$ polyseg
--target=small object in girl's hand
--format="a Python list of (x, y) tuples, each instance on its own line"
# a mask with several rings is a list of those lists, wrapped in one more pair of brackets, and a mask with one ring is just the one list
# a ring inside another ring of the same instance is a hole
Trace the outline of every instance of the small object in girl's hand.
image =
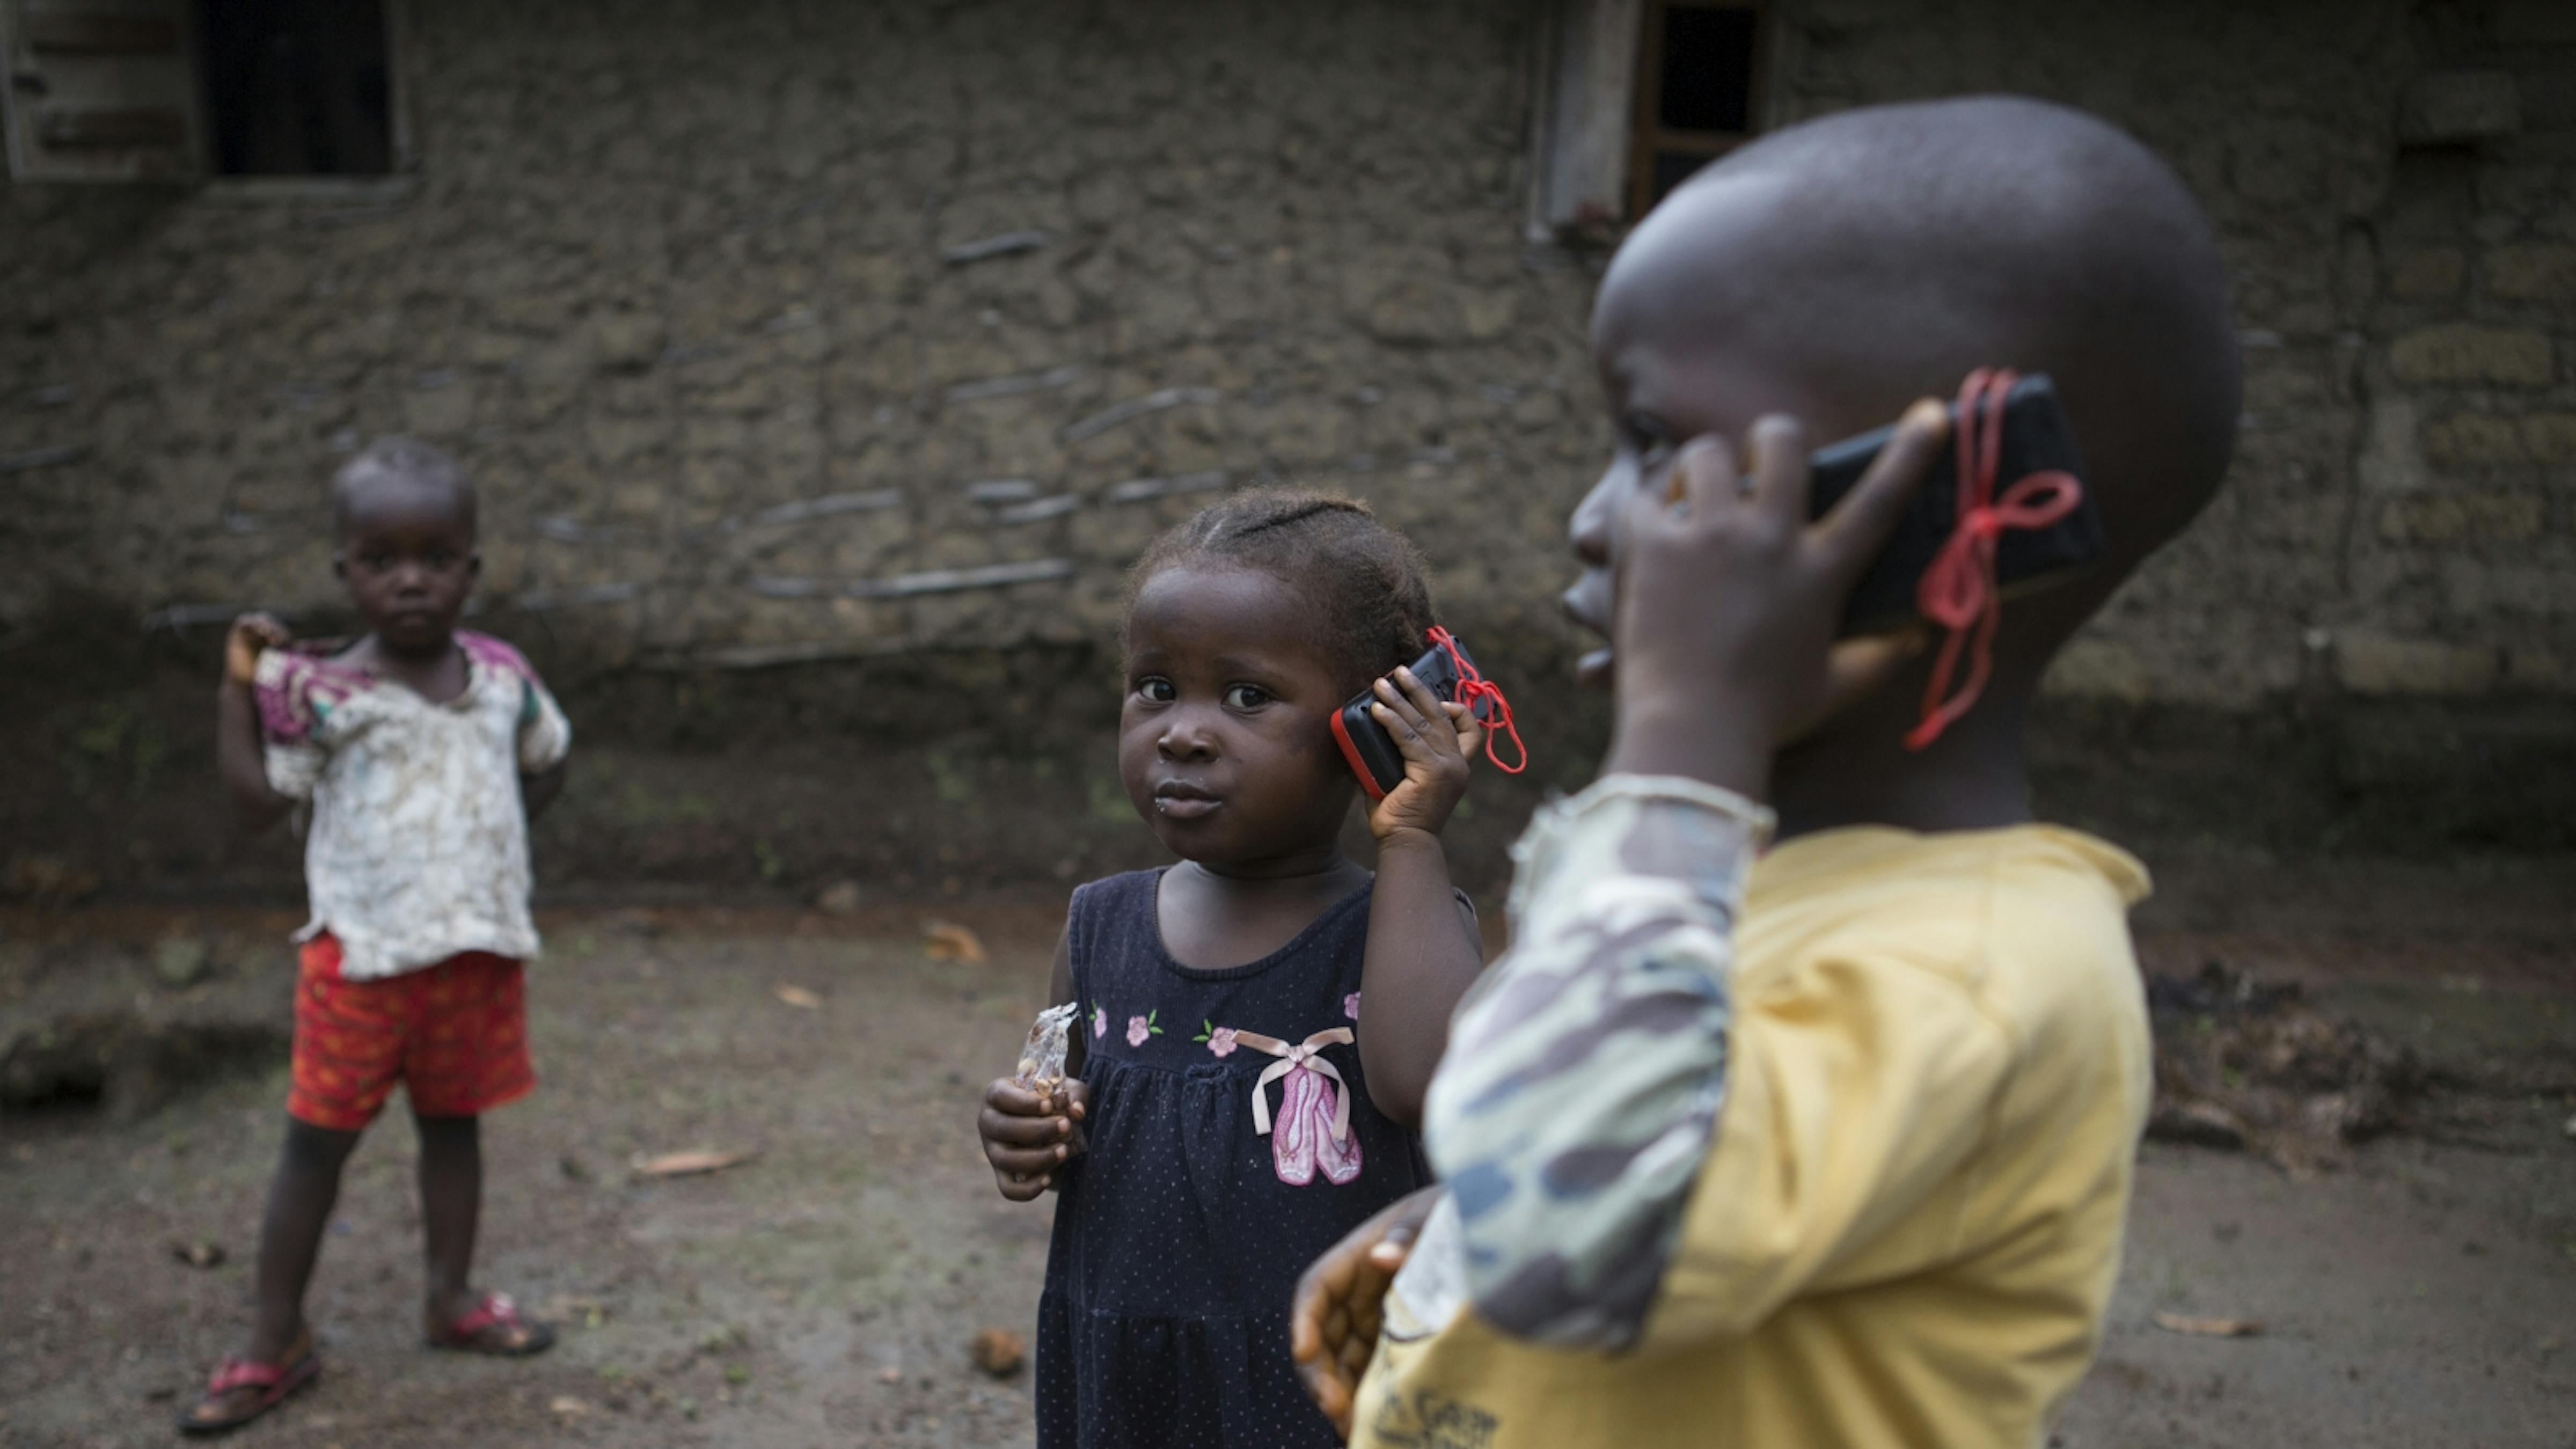
[(1030, 1029), (1015, 1072), (1015, 1081), (1051, 1094), (1065, 1077), (1069, 1027), (1078, 1008), (1078, 1002), (1068, 1002), (1040, 1011)]

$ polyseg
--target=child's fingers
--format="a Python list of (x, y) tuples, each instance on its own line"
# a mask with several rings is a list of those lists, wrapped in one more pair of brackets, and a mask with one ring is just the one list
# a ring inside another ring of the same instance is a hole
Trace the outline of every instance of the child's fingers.
[(1831, 583), (1845, 592), (1858, 583), (1861, 574), (1881, 551), (1929, 471), (1949, 432), (1948, 409), (1936, 399), (1924, 398), (1909, 407), (1861, 479), (1816, 526), (1819, 555)]
[(1054, 1115), (1055, 1111), (1044, 1094), (1011, 1078), (999, 1078), (989, 1083), (984, 1096), (985, 1108), (1013, 1117), (1038, 1117)]
[(988, 1164), (997, 1170), (1015, 1177), (1028, 1177), (1050, 1173), (1063, 1164), (1070, 1150), (1065, 1144), (1033, 1149), (1017, 1148), (988, 1141), (984, 1144)]
[[(1396, 675), (1380, 680), (1375, 687), (1380, 697), (1373, 708), (1373, 716), (1389, 730), (1408, 766), (1423, 766), (1437, 773), (1445, 772), (1453, 761), (1462, 760), (1453, 723), (1437, 698), (1406, 670), (1399, 670)], [(1411, 683), (1410, 697), (1399, 689), (1399, 681)]]
[(1400, 667), (1391, 677), (1404, 703), (1419, 722), (1426, 741), (1452, 741), (1456, 732), (1442, 700), (1407, 667)]
[(1329, 1328), (1341, 1322), (1342, 1307), (1357, 1274), (1364, 1251), (1346, 1238), (1310, 1264), (1301, 1276), (1292, 1299), (1291, 1343), (1292, 1357), (1302, 1362), (1328, 1352)]
[(1034, 1150), (1053, 1148), (1069, 1140), (1071, 1135), (1069, 1122), (1062, 1118), (1017, 1118), (988, 1113), (979, 1119), (979, 1136), (988, 1143), (1004, 1148)]
[(1766, 415), (1755, 422), (1750, 439), (1751, 475), (1741, 486), (1744, 493), (1775, 520), (1790, 526), (1802, 526), (1806, 518), (1808, 488), (1811, 469), (1804, 425), (1785, 415)]
[(1673, 489), (1663, 503), (1682, 503), (1690, 515), (1703, 518), (1711, 516), (1714, 510), (1741, 499), (1745, 486), (1738, 471), (1734, 447), (1727, 439), (1716, 435), (1702, 435), (1686, 443), (1675, 465)]
[(1298, 1364), (1298, 1373), (1311, 1399), (1340, 1435), (1346, 1438), (1350, 1427), (1351, 1391), (1331, 1359)]
[(1475, 717), (1473, 708), (1465, 703), (1443, 703), (1442, 708), (1453, 728), (1458, 749), (1462, 755), (1472, 758), (1482, 746), (1485, 738), (1485, 728)]
[(1030, 1147), (1048, 1145), (1062, 1140), (1070, 1134), (1071, 1119), (1063, 1116), (1025, 1116), (1005, 1113), (988, 1106), (978, 1114), (979, 1134), (986, 1139), (1012, 1146)]
[(1415, 702), (1407, 697), (1399, 682), (1405, 670), (1375, 681), (1372, 689), (1378, 697), (1372, 711), (1396, 738), (1400, 748), (1409, 741), (1428, 748), (1433, 738), (1431, 725)]
[(1007, 1200), (1023, 1202), (1030, 1201), (1043, 1193), (1051, 1183), (1051, 1174), (1033, 1176), (1017, 1175), (996, 1169), (996, 1187)]

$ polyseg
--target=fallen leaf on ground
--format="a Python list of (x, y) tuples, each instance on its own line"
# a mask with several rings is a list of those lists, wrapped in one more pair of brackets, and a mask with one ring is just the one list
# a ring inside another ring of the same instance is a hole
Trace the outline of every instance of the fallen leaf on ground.
[(794, 985), (781, 985), (775, 988), (775, 994), (780, 1001), (792, 1007), (809, 1010), (818, 1010), (822, 1004), (821, 998), (814, 992)]
[(2159, 1310), (2152, 1314), (2152, 1321), (2158, 1326), (2174, 1333), (2192, 1336), (2231, 1338), (2256, 1336), (2262, 1333), (2264, 1325), (2258, 1320), (2218, 1317), (2193, 1317)]
[(226, 1253), (221, 1245), (205, 1240), (173, 1240), (170, 1245), (171, 1254), (181, 1262), (200, 1269), (216, 1267), (225, 1261)]
[(581, 1417), (590, 1413), (590, 1406), (583, 1400), (569, 1396), (559, 1396), (550, 1401), (549, 1408), (552, 1413), (568, 1419)]
[(1025, 1341), (1019, 1333), (1006, 1328), (988, 1327), (975, 1333), (970, 1346), (971, 1357), (979, 1368), (997, 1378), (1007, 1377), (1017, 1371), (1026, 1356)]
[(925, 952), (932, 959), (980, 963), (987, 960), (987, 953), (979, 938), (971, 929), (955, 923), (933, 920), (925, 925)]
[(900, 1367), (890, 1366), (880, 1371), (878, 1376), (881, 1381), (888, 1384), (899, 1384), (903, 1377), (903, 1372)]
[(756, 1155), (752, 1150), (709, 1150), (702, 1149), (670, 1152), (657, 1155), (638, 1154), (630, 1161), (633, 1171), (642, 1176), (659, 1178), (710, 1173), (742, 1163)]
[(862, 894), (860, 886), (854, 881), (840, 881), (827, 886), (816, 897), (815, 904), (818, 909), (829, 914), (842, 915), (855, 914), (862, 906)]

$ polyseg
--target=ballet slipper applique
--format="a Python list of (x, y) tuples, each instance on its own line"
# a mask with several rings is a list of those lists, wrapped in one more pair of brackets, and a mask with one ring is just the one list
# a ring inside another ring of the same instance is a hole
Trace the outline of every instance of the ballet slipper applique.
[[(1333, 1185), (1347, 1184), (1359, 1175), (1363, 1164), (1360, 1146), (1350, 1131), (1348, 1089), (1336, 1067), (1320, 1054), (1323, 1047), (1356, 1040), (1348, 1027), (1318, 1031), (1297, 1045), (1249, 1031), (1234, 1031), (1234, 1043), (1278, 1057), (1256, 1080), (1253, 1104), (1256, 1133), (1272, 1137), (1275, 1175), (1284, 1183), (1298, 1187), (1310, 1184), (1319, 1170)], [(1285, 1079), (1275, 1132), (1268, 1099), (1270, 1083)]]

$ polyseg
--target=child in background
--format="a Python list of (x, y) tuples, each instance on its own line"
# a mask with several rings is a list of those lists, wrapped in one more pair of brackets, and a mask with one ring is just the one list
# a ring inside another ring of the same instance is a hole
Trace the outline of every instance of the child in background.
[[(1430, 1180), (1412, 1134), (1453, 1006), (1482, 965), (1473, 913), (1451, 884), (1439, 833), (1462, 793), (1481, 731), (1464, 705), (1442, 703), (1403, 666), (1423, 653), (1432, 612), (1417, 553), (1354, 501), (1297, 491), (1253, 490), (1211, 507), (1158, 539), (1134, 568), (1123, 636), (1126, 684), (1118, 766), (1133, 806), (1182, 864), (1095, 881), (1075, 891), (1055, 964), (1051, 1001), (1079, 1001), (1075, 1055), (1059, 1101), (1006, 1077), (987, 1088), (979, 1129), (1003, 1196), (1020, 1201), (1060, 1190), (1038, 1331), (1037, 1437), (1041, 1449), (1332, 1445), (1334, 1430), (1298, 1389), (1285, 1324), (1296, 1274), (1343, 1233)], [(1336, 708), (1374, 683), (1374, 713), (1403, 751), (1406, 777), (1367, 814), (1379, 851), (1374, 880), (1337, 845), (1359, 786), (1329, 732)]]
[[(1698, 172), (1630, 233), (1602, 279), (1591, 339), (1621, 446), (1571, 528), (1586, 573), (1568, 608), (1613, 643), (1584, 672), (1616, 690), (1614, 743), (1595, 786), (1541, 812), (1516, 852), (1513, 947), (1464, 1005), (1426, 1109), (1426, 1143), (1445, 1185), (1362, 1229), (1316, 1265), (1300, 1295), (1296, 1345), (1319, 1397), (1363, 1446), (2035, 1446), (2093, 1356), (2118, 1270), (2134, 1154), (2149, 1102), (2151, 1040), (2125, 912), (2148, 888), (2142, 866), (2108, 842), (2032, 820), (2024, 720), (2050, 660), (2114, 589), (2206, 503), (2224, 476), (2239, 411), (2239, 374), (2224, 272), (2211, 230), (2177, 177), (2136, 141), (2083, 114), (2027, 100), (1979, 98), (1849, 111), (1762, 137)], [(1970, 420), (1991, 367), (2051, 374), (2070, 418), (2108, 550), (2088, 574), (2001, 600), (1992, 569), (1996, 534), (2042, 522), (2039, 478), (1994, 477), (1990, 507), (1967, 485), (1995, 455), (1984, 428), (1946, 429), (1937, 400), (1957, 393)], [(1947, 640), (1836, 640), (1844, 605), (1941, 448), (1963, 483), (1944, 565), (1927, 575)], [(1810, 522), (1810, 449), (1903, 416), (1873, 471), (1825, 518)]]
[(560, 789), (570, 727), (524, 658), (504, 642), (454, 628), (478, 572), (475, 489), (454, 460), (410, 439), (384, 438), (361, 453), (333, 479), (334, 567), (370, 632), (345, 648), (295, 646), (273, 618), (247, 615), (232, 626), (219, 698), (219, 764), (246, 821), (264, 827), (301, 800), (313, 810), (306, 859), (312, 921), (302, 932), (286, 1138), (261, 1228), (256, 1317), (247, 1340), (178, 1423), (188, 1433), (222, 1432), (254, 1419), (320, 1374), (302, 1303), (347, 1157), (398, 1081), (406, 1087), (417, 1130), (427, 1273), (425, 1332), (431, 1346), (497, 1355), (533, 1354), (552, 1343), (551, 1331), (469, 1284), (481, 1196), (480, 1115), (531, 1091), (520, 962), (536, 954), (526, 822)]

